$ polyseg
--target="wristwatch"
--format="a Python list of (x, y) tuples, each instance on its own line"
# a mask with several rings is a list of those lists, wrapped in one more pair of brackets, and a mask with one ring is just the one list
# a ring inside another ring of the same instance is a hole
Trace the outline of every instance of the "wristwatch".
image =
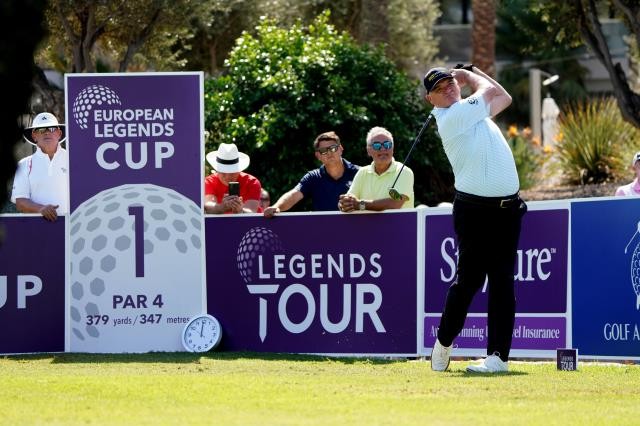
[(359, 203), (359, 210), (366, 210), (365, 200), (364, 202), (364, 200), (360, 200)]

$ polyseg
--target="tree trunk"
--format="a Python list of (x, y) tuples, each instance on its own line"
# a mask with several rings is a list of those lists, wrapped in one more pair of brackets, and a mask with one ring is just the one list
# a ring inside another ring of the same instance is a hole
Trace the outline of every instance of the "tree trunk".
[(593, 0), (573, 0), (573, 6), (575, 7), (579, 17), (578, 24), (582, 37), (607, 70), (612, 82), (614, 94), (624, 119), (636, 127), (640, 129), (640, 96), (631, 90), (623, 70), (619, 63), (614, 64), (599, 21), (597, 9)]
[(362, 42), (367, 43), (372, 45), (376, 45), (382, 43), (387, 45), (389, 41), (388, 18), (387, 20), (388, 8), (388, 0), (361, 0), (362, 7), (359, 25), (359, 35), (358, 39)]
[(151, 16), (148, 24), (128, 43), (126, 52), (122, 60), (119, 65), (119, 72), (125, 72), (127, 69), (136, 52), (142, 47), (153, 31), (154, 28), (157, 23), (161, 13), (161, 7), (158, 5)]
[(472, 24), (472, 63), (489, 75), (495, 77), (495, 38), (496, 16), (496, 7), (495, 0), (472, 0), (473, 23)]

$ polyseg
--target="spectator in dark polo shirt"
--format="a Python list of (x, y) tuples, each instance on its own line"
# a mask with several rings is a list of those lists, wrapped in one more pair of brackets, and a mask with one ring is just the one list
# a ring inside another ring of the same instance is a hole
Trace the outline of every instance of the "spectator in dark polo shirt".
[(359, 167), (341, 157), (344, 149), (337, 134), (332, 131), (320, 134), (314, 141), (313, 145), (316, 158), (323, 164), (318, 168), (307, 172), (295, 187), (281, 196), (274, 204), (264, 210), (264, 217), (272, 217), (277, 213), (288, 210), (305, 197), (311, 197), (314, 211), (328, 211), (337, 210), (339, 195), (347, 192)]

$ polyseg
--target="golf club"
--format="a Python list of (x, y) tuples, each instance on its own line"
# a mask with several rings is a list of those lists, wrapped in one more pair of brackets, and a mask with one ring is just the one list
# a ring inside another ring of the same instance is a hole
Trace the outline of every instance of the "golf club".
[(399, 177), (403, 170), (412, 152), (423, 133), (427, 128), (434, 116), (430, 114), (425, 122), (422, 127), (414, 141), (406, 157), (403, 162), (402, 166), (391, 187), (389, 190), (389, 195), (391, 199), (395, 200), (399, 200), (403, 199), (403, 194), (399, 193), (394, 187), (397, 182)]

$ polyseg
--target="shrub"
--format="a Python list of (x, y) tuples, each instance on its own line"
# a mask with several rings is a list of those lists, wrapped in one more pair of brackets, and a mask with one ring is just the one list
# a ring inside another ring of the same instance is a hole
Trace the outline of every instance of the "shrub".
[[(375, 125), (384, 126), (393, 133), (396, 144), (395, 158), (402, 161), (428, 113), (426, 102), (420, 96), (417, 83), (410, 80), (378, 49), (358, 46), (348, 34), (336, 32), (328, 22), (328, 14), (323, 14), (307, 27), (297, 24), (287, 30), (279, 28), (271, 21), (263, 21), (257, 28), (256, 37), (243, 32), (225, 65), (225, 76), (205, 81), (206, 127), (208, 131), (206, 151), (214, 150), (221, 142), (236, 143), (240, 150), (251, 156), (250, 173), (258, 177), (274, 198), (294, 186), (306, 171), (319, 166), (312, 153), (312, 142), (319, 133), (332, 130), (338, 133), (345, 147), (345, 158), (359, 165), (369, 164), (365, 149), (365, 137), (368, 130)], [(414, 171), (416, 200), (423, 203), (441, 201), (452, 188), (451, 173), (439, 140), (432, 129), (423, 136), (408, 165)]]
[(563, 175), (570, 183), (600, 183), (617, 179), (628, 174), (628, 159), (626, 155), (630, 150), (630, 146), (637, 146), (638, 136), (638, 130), (623, 119), (613, 98), (602, 98), (596, 100), (576, 104), (560, 119), (560, 130), (562, 138), (557, 145), (557, 158)]
[(543, 150), (539, 139), (532, 137), (531, 129), (527, 127), (520, 131), (514, 124), (508, 128), (507, 139), (513, 154), (518, 174), (521, 189), (528, 189), (536, 184), (540, 176), (540, 171), (545, 159), (545, 154), (551, 153), (550, 149)]

